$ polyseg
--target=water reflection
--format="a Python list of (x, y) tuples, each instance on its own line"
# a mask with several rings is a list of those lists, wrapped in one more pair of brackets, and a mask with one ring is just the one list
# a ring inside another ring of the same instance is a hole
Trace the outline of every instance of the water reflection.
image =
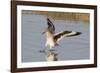
[(45, 57), (45, 60), (49, 62), (50, 61), (58, 61), (58, 53), (54, 50), (41, 50), (40, 53), (44, 53)]

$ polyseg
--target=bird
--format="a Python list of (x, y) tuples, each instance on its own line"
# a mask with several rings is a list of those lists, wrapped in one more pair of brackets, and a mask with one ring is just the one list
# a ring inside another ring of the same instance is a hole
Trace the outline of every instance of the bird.
[(45, 34), (46, 36), (46, 40), (45, 47), (51, 49), (57, 46), (59, 46), (59, 41), (66, 37), (69, 37), (76, 36), (81, 34), (81, 32), (69, 31), (67, 31), (67, 30), (56, 33), (55, 32), (55, 26), (54, 25), (48, 17), (47, 19), (47, 23), (48, 27), (46, 29), (42, 34)]

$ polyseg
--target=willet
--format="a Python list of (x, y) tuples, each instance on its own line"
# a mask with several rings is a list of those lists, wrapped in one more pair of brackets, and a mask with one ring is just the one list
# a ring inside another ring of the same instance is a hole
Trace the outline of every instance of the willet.
[(67, 37), (76, 36), (81, 34), (81, 32), (69, 31), (64, 31), (57, 33), (55, 33), (55, 27), (52, 22), (51, 22), (49, 18), (47, 18), (48, 29), (47, 27), (46, 31), (43, 32), (43, 35), (45, 32), (46, 36), (46, 45), (45, 43), (46, 48), (52, 49), (53, 48), (58, 45), (58, 42), (65, 37)]

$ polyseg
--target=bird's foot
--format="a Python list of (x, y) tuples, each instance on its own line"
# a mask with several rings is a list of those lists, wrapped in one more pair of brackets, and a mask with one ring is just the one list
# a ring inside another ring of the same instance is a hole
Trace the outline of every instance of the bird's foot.
[(38, 51), (41, 53), (45, 53), (49, 50), (45, 48), (41, 50)]
[(40, 53), (44, 53), (46, 51), (44, 50), (39, 50)]
[(48, 51), (52, 52), (53, 51), (57, 51), (55, 49), (51, 49)]

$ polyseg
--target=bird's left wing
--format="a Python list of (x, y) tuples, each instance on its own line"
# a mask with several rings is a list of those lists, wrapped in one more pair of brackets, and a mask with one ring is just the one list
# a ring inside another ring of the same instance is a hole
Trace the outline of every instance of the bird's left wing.
[(55, 26), (54, 25), (48, 17), (47, 20), (48, 28), (51, 32), (55, 32)]
[(57, 41), (59, 41), (63, 38), (65, 37), (69, 37), (76, 36), (81, 34), (81, 32), (68, 31), (65, 31), (61, 32), (57, 34), (56, 33), (54, 37), (55, 41), (59, 42)]

